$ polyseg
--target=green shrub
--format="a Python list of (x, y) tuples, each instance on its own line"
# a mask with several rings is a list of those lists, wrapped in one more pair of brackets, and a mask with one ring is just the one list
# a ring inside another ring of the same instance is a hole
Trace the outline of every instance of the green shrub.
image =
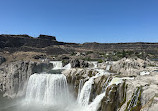
[(100, 59), (99, 58), (98, 63), (102, 63), (103, 61), (104, 60)]

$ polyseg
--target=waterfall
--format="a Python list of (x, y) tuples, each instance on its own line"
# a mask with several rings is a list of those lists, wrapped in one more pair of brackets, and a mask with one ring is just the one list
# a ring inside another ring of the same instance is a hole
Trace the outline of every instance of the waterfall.
[(65, 69), (71, 69), (71, 64), (70, 63), (66, 65), (62, 68)]
[(96, 97), (90, 105), (88, 105), (87, 110), (90, 111), (97, 111), (100, 106), (101, 101), (105, 95), (105, 92), (101, 94)]
[(98, 62), (96, 61), (88, 61), (90, 62), (88, 63), (93, 65), (93, 67), (90, 67), (94, 69), (98, 67)]
[[(27, 86), (26, 92), (25, 103), (30, 105), (31, 104), (35, 104), (37, 103), (39, 107), (44, 107), (39, 105), (40, 104), (48, 106), (46, 105), (48, 105), (54, 108), (58, 108), (59, 109), (58, 111), (64, 110), (65, 111), (97, 111), (100, 106), (101, 101), (105, 95), (106, 94), (106, 90), (109, 85), (115, 83), (116, 79), (116, 78), (112, 80), (114, 81), (109, 83), (110, 79), (110, 76), (106, 81), (106, 83), (104, 83), (103, 89), (101, 94), (96, 96), (96, 98), (92, 101), (94, 102), (89, 103), (91, 92), (92, 86), (94, 83), (95, 78), (108, 74), (103, 71), (98, 71), (99, 73), (92, 77), (90, 77), (84, 84), (84, 79), (81, 79), (79, 84), (78, 95), (77, 100), (73, 100), (71, 95), (68, 89), (68, 85), (67, 83), (66, 76), (62, 74), (49, 74), (45, 73), (39, 74), (34, 74), (30, 76)], [(60, 67), (62, 66), (62, 62), (56, 61), (55, 62), (53, 61), (54, 68), (52, 69), (67, 69), (71, 68), (69, 64), (64, 67)]]
[(129, 104), (127, 109), (130, 110), (132, 110), (130, 109), (138, 105), (139, 95), (140, 97), (141, 91), (141, 87), (137, 87), (131, 100)]
[(79, 99), (81, 90), (84, 84), (84, 79), (81, 79), (79, 85), (78, 94), (78, 98), (76, 99)]
[(62, 69), (63, 68), (62, 63), (62, 61), (51, 61), (49, 62), (53, 64), (53, 69)]
[(51, 61), (49, 62), (53, 64), (53, 70), (62, 69), (71, 69), (71, 64), (70, 63), (66, 65), (63, 67), (62, 62), (63, 61)]
[(92, 87), (93, 82), (94, 84), (94, 79), (100, 76), (104, 75), (104, 73), (99, 73), (97, 74), (89, 79), (90, 80), (86, 81), (84, 85), (83, 86), (83, 87), (80, 92), (77, 93), (79, 93), (78, 96), (79, 94), (77, 101), (78, 99), (78, 103), (83, 106), (87, 106), (89, 103), (90, 96)]
[(93, 81), (94, 83), (93, 78), (91, 78), (87, 81), (86, 81), (80, 93), (79, 92), (78, 103), (81, 104), (83, 106), (87, 106), (89, 102), (90, 95), (92, 87)]
[(31, 75), (29, 80), (26, 92), (26, 101), (27, 103), (34, 102), (41, 102), (45, 104), (61, 104), (65, 98), (67, 101), (69, 97), (69, 95), (67, 83), (66, 77), (64, 75), (60, 74), (34, 74), (32, 75)]
[(107, 71), (110, 70), (111, 65), (107, 65), (106, 69)]
[(108, 84), (109, 86), (109, 81), (111, 77), (109, 76), (104, 84), (103, 84), (102, 88), (102, 92), (105, 92), (107, 88)]
[(97, 96), (93, 101), (93, 102), (88, 105), (87, 110), (90, 111), (97, 111), (100, 106), (101, 101), (106, 95), (106, 91), (109, 86), (109, 81), (110, 77), (108, 77), (104, 85), (102, 90), (104, 91), (104, 92)]

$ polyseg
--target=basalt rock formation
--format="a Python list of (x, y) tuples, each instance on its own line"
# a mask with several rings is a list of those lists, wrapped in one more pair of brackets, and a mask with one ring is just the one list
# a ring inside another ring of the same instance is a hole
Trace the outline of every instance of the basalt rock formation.
[(54, 36), (52, 37), (53, 36), (40, 35), (39, 37), (35, 38), (31, 37), (27, 35), (0, 35), (0, 48), (2, 48), (2, 49), (6, 47), (14, 48), (18, 48), (23, 46), (34, 47), (41, 48), (46, 47), (52, 45), (63, 44), (58, 42), (57, 42)]
[(81, 46), (84, 47), (86, 49), (96, 50), (101, 51), (112, 51), (116, 50), (114, 51), (125, 50), (140, 51), (144, 51), (149, 53), (150, 52), (154, 53), (158, 53), (158, 43), (146, 43), (142, 42), (130, 43), (99, 43), (93, 42), (95, 43), (85, 43)]
[[(123, 82), (119, 84), (115, 84), (109, 85), (110, 81), (114, 78), (112, 76), (107, 74), (108, 75), (104, 75), (96, 77), (92, 83), (92, 87), (90, 91), (90, 93), (89, 104), (94, 101), (95, 98), (99, 95), (103, 93), (105, 94), (104, 98), (100, 101), (100, 108), (99, 106), (98, 111), (116, 111), (125, 103), (126, 99), (126, 92), (127, 86), (125, 81), (121, 81)], [(77, 98), (79, 94), (81, 89), (85, 83), (90, 79), (88, 78), (94, 77), (98, 72), (97, 70), (89, 69), (72, 69), (70, 70), (69, 70), (62, 72), (66, 75), (69, 86), (70, 85), (74, 92), (74, 94), (76, 97)], [(89, 90), (88, 88), (87, 90)]]
[[(98, 109), (98, 111), (155, 111), (158, 107), (158, 99), (157, 93), (158, 87), (157, 85), (158, 73), (153, 66), (156, 65), (154, 62), (148, 60), (146, 61), (140, 59), (130, 58), (125, 58), (121, 60), (113, 63), (111, 63), (111, 67), (110, 71), (115, 69), (121, 72), (122, 73), (107, 73), (103, 75), (97, 76), (96, 75), (103, 72), (97, 69), (75, 68), (69, 70), (65, 70), (63, 73), (67, 78), (68, 83), (71, 87), (73, 93), (74, 92), (75, 97), (77, 98), (80, 93), (81, 90), (87, 82), (93, 79), (93, 82), (90, 82), (89, 85), (92, 85), (90, 91), (89, 106), (94, 101), (96, 97), (100, 96), (103, 92), (105, 96), (101, 99), (100, 105)], [(143, 70), (147, 70), (151, 73), (147, 75), (140, 75), (140, 71), (142, 71)], [(101, 66), (103, 67), (105, 66), (105, 68), (101, 68), (106, 70), (106, 63), (101, 63), (105, 64)], [(131, 69), (135, 71), (129, 73), (128, 69)]]
[(88, 67), (88, 62), (81, 60), (76, 59), (72, 59), (70, 62), (72, 68), (84, 68)]
[[(7, 51), (11, 52), (20, 51), (30, 51), (41, 52), (45, 52), (48, 54), (64, 54), (71, 53), (75, 51), (97, 51), (97, 52), (118, 51), (127, 50), (132, 51), (145, 52), (154, 54), (158, 54), (158, 43), (144, 43), (140, 42), (136, 43), (94, 43), (85, 43), (81, 44), (73, 43), (69, 43), (61, 42), (57, 41), (55, 36), (43, 35), (39, 35), (39, 37), (35, 38), (32, 37), (28, 35), (6, 35), (2, 34), (1, 36), (0, 34), (0, 51)], [(45, 49), (40, 49), (43, 48)]]

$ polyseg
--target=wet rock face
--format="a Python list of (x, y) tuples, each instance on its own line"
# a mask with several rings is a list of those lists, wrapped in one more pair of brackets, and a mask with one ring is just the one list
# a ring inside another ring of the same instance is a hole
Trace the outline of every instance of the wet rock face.
[[(112, 76), (108, 75), (105, 75), (98, 77), (94, 79), (94, 83), (93, 83), (90, 95), (90, 99), (89, 101), (90, 103), (99, 95), (104, 92), (106, 92), (106, 96), (103, 99), (100, 104), (101, 104), (100, 109), (99, 107), (98, 111), (116, 111), (125, 103), (126, 99), (126, 86), (125, 82), (123, 82), (117, 85), (114, 85), (108, 86), (109, 82), (112, 80)], [(96, 70), (84, 69), (79, 69), (75, 68), (77, 69), (72, 69), (64, 73), (67, 78), (68, 84), (70, 84), (70, 85), (72, 89), (72, 93), (73, 91), (76, 98), (77, 98), (78, 93), (79, 89), (79, 85), (81, 80), (83, 81), (83, 85), (86, 81), (88, 81), (87, 77), (90, 76), (88, 77), (96, 76), (94, 75), (98, 73), (94, 71)]]
[(7, 96), (13, 98), (13, 97), (23, 95), (23, 91), (25, 87), (26, 82), (33, 73), (38, 73), (43, 72), (49, 70), (53, 68), (52, 64), (44, 63), (35, 62), (21, 61), (16, 61), (18, 62), (13, 62), (4, 66), (0, 68), (0, 90), (5, 92), (5, 96)]
[(100, 110), (103, 111), (117, 111), (118, 109), (119, 108), (120, 108), (125, 101), (126, 99), (126, 87), (124, 82), (118, 85), (113, 85), (108, 87), (106, 91), (106, 92), (105, 96), (106, 95), (103, 99), (101, 103), (101, 106)]
[(83, 85), (88, 79), (86, 78), (89, 76), (95, 75), (97, 72), (93, 70), (87, 69), (88, 70), (84, 69), (77, 69), (73, 68), (75, 69), (71, 69), (67, 71), (66, 70), (62, 73), (66, 76), (67, 80), (67, 81), (70, 87), (70, 90), (73, 90), (70, 92), (73, 92), (75, 97), (77, 98), (78, 93), (79, 89), (79, 85), (81, 80), (83, 81)]
[(84, 68), (88, 67), (88, 62), (81, 60), (76, 59), (72, 59), (70, 62), (72, 68)]
[(4, 62), (7, 60), (2, 56), (0, 56), (0, 65)]

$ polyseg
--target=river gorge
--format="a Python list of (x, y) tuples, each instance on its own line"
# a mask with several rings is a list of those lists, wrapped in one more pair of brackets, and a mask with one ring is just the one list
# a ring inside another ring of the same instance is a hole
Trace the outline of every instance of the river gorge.
[[(158, 76), (156, 71), (149, 67), (150, 74), (143, 72), (143, 68), (141, 68), (141, 63), (145, 62), (148, 64), (151, 64), (151, 62), (143, 61), (140, 59), (136, 60), (128, 59), (123, 59), (119, 61), (113, 62), (99, 63), (95, 61), (88, 61), (88, 67), (84, 68), (72, 68), (73, 64), (68, 63), (67, 65), (63, 66), (62, 61), (50, 61), (49, 63), (41, 62), (41, 63), (21, 61), (11, 63), (5, 66), (1, 67), (1, 90), (3, 94), (1, 92), (0, 107), (0, 111), (28, 111), (26, 110), (35, 111), (140, 111), (155, 111), (153, 110), (157, 105), (157, 92), (154, 90), (158, 90), (157, 82), (156, 80)], [(116, 73), (119, 69), (119, 72), (123, 71), (126, 75)], [(124, 71), (124, 67), (121, 67), (122, 64), (127, 64)], [(143, 75), (138, 74), (138, 72), (142, 74), (143, 73)], [(148, 104), (151, 105), (149, 108)]]

